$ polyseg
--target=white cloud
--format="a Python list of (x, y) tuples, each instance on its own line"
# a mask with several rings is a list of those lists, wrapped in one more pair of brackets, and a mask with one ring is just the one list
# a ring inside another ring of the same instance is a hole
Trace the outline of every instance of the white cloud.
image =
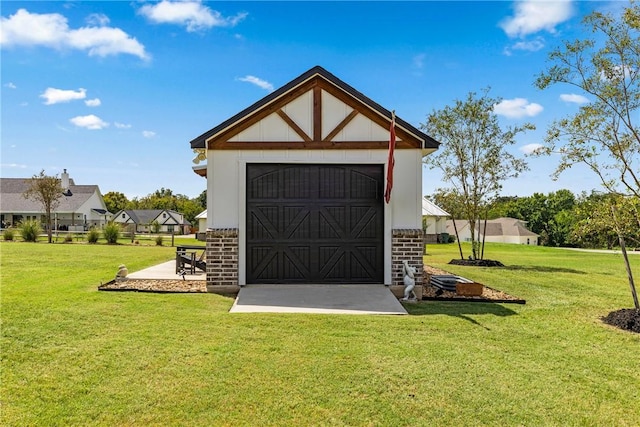
[(251, 75), (247, 75), (247, 76), (240, 78), (238, 78), (239, 81), (246, 82), (253, 84), (257, 86), (270, 92), (274, 90), (274, 88), (272, 84), (268, 82), (257, 77)]
[(70, 120), (71, 123), (78, 127), (82, 127), (91, 130), (99, 130), (109, 126), (109, 124), (105, 122), (97, 116), (93, 115), (89, 115), (85, 116), (78, 116), (71, 119)]
[(125, 124), (117, 122), (114, 122), (114, 126), (119, 129), (129, 129), (133, 126), (130, 124)]
[(537, 37), (536, 39), (528, 41), (521, 41), (517, 42), (511, 46), (512, 51), (513, 50), (536, 51), (538, 51), (545, 47), (544, 41), (541, 37)]
[(148, 138), (153, 138), (156, 134), (156, 132), (152, 131), (144, 130), (142, 133), (143, 137)]
[(520, 151), (521, 151), (526, 154), (533, 154), (537, 152), (542, 148), (543, 148), (543, 145), (538, 143), (531, 143), (520, 147)]
[(571, 0), (551, 1), (526, 0), (514, 2), (515, 15), (504, 19), (499, 25), (509, 37), (523, 37), (527, 35), (536, 33), (543, 30), (554, 33), (557, 25), (569, 19), (573, 14), (573, 4)]
[(582, 104), (589, 103), (589, 99), (581, 95), (575, 94), (561, 94), (560, 96), (560, 100), (570, 103)]
[(86, 96), (86, 89), (80, 88), (76, 91), (72, 90), (68, 90), (58, 89), (49, 87), (39, 96), (45, 99), (44, 105), (51, 105), (59, 103), (65, 103), (74, 100), (84, 99)]
[(245, 13), (240, 13), (232, 17), (223, 17), (220, 13), (205, 6), (199, 1), (172, 1), (164, 0), (155, 4), (148, 4), (143, 6), (139, 9), (139, 13), (146, 17), (150, 22), (173, 24), (186, 26), (187, 31), (192, 32), (200, 31), (215, 27), (233, 27), (243, 20), (248, 15)]
[(505, 116), (511, 118), (534, 117), (543, 111), (543, 107), (539, 104), (535, 103), (529, 103), (527, 99), (523, 98), (516, 98), (509, 100), (504, 100), (499, 103), (494, 105), (494, 111), (496, 114)]
[(96, 107), (101, 105), (101, 100), (98, 98), (94, 98), (96, 99), (87, 100), (86, 99), (85, 104), (90, 107)]
[(103, 14), (96, 13), (89, 15), (86, 19), (86, 21), (89, 25), (103, 27), (101, 26), (105, 26), (110, 23), (110, 19), (105, 15)]
[[(14, 46), (42, 46), (57, 49), (75, 49), (88, 52), (89, 56), (102, 56), (115, 55), (123, 53), (137, 56), (142, 59), (149, 59), (144, 46), (119, 28), (92, 25), (76, 29), (69, 28), (67, 18), (58, 13), (46, 14), (31, 13), (24, 9), (20, 9), (8, 18), (2, 17), (0, 21), (0, 45), (9, 47)], [(106, 16), (96, 15), (100, 18), (94, 18), (92, 22), (104, 23)]]
[[(2, 163), (0, 166), (3, 168), (9, 168), (26, 169), (27, 167), (27, 166), (23, 164), (11, 163)], [(12, 147), (14, 147), (13, 145)]]
[(17, 89), (17, 86), (12, 82), (8, 82), (10, 83), (6, 83), (4, 86), (10, 89)]

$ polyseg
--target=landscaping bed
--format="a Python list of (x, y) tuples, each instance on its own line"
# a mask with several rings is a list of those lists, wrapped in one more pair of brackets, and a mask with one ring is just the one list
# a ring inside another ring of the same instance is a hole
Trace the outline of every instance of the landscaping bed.
[(206, 293), (206, 282), (202, 280), (195, 281), (193, 280), (178, 280), (156, 279), (127, 279), (118, 281), (113, 280), (99, 286), (97, 290), (104, 291), (126, 291), (141, 292), (164, 293)]
[(494, 289), (485, 285), (483, 286), (482, 295), (474, 296), (470, 296), (460, 295), (455, 292), (442, 289), (430, 284), (430, 279), (432, 275), (451, 275), (447, 271), (426, 265), (424, 267), (424, 282), (422, 300), (441, 300), (456, 301), (479, 302), (510, 303), (525, 304), (525, 300), (508, 294), (502, 291)]
[(605, 317), (601, 318), (603, 322), (612, 326), (622, 329), (637, 333), (640, 333), (640, 310), (630, 309), (621, 309), (610, 313)]

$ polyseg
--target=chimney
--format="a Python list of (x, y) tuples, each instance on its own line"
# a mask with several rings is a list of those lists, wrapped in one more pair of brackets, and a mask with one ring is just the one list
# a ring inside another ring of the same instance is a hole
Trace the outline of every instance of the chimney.
[(68, 174), (66, 169), (63, 169), (63, 173), (61, 175), (61, 183), (62, 189), (66, 191), (67, 190), (69, 189), (69, 174)]

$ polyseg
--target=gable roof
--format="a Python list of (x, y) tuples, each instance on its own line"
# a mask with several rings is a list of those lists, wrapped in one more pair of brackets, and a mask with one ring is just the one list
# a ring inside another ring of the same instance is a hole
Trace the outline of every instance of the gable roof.
[[(337, 141), (332, 139), (335, 135), (331, 132), (323, 137), (320, 124), (322, 120), (320, 92), (323, 90), (353, 108), (356, 113), (362, 113), (379, 126), (388, 129), (391, 122), (392, 113), (321, 67), (317, 65), (296, 78), (212, 129), (193, 139), (190, 143), (192, 149), (219, 149), (258, 148), (255, 143), (247, 144), (229, 142), (230, 138), (273, 113), (277, 113), (303, 141), (292, 143), (278, 142), (278, 148), (322, 149), (333, 148), (386, 148), (388, 141), (372, 141), (368, 143), (349, 144), (348, 141)], [(398, 140), (396, 148), (438, 149), (439, 142), (398, 117), (396, 117), (396, 133)], [(309, 91), (313, 91), (313, 130), (307, 134), (287, 114), (282, 112), (283, 107)], [(351, 115), (344, 118), (342, 125), (347, 123), (356, 115)], [(271, 142), (271, 147), (276, 146)]]
[(422, 198), (422, 216), (443, 217), (450, 217), (451, 215), (432, 202), (425, 198)]
[[(525, 225), (526, 221), (521, 220), (514, 218), (504, 217), (487, 221), (485, 232), (484, 221), (479, 221), (475, 228), (481, 237), (483, 235), (490, 236), (519, 236), (523, 237), (527, 236), (534, 237), (539, 237), (539, 235), (527, 229)], [(469, 227), (469, 222), (466, 220), (456, 220), (456, 226), (459, 232)], [(454, 231), (452, 220), (448, 220), (446, 225), (448, 230), (453, 233)]]
[(159, 220), (157, 221), (162, 225), (166, 224), (169, 219), (173, 219), (174, 223), (169, 225), (177, 225), (189, 224), (185, 220), (181, 221), (181, 214), (177, 211), (166, 209), (148, 209), (138, 210), (134, 209), (132, 210), (126, 209), (128, 210), (122, 210), (116, 213), (117, 220), (124, 212), (135, 224), (142, 225), (150, 224), (160, 216), (163, 212), (168, 214), (168, 218), (163, 221)]
[[(3, 212), (26, 213), (38, 213), (43, 212), (43, 206), (38, 202), (24, 197), (23, 194), (27, 191), (31, 184), (31, 178), (0, 178), (0, 210)], [(96, 185), (75, 185), (73, 179), (69, 179), (69, 184), (70, 196), (63, 195), (59, 200), (59, 205), (55, 211), (59, 213), (68, 213), (75, 212), (81, 208), (83, 204), (89, 200), (94, 193), (99, 192), (99, 187)]]

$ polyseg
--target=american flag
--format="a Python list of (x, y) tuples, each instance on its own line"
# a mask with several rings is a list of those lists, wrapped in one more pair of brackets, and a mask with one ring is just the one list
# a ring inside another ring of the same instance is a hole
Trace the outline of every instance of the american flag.
[(390, 128), (390, 138), (388, 152), (388, 157), (387, 178), (385, 194), (384, 193), (385, 202), (388, 204), (390, 201), (393, 184), (393, 170), (395, 162), (394, 156), (394, 152), (396, 143), (395, 126), (395, 111), (392, 111), (392, 118)]

